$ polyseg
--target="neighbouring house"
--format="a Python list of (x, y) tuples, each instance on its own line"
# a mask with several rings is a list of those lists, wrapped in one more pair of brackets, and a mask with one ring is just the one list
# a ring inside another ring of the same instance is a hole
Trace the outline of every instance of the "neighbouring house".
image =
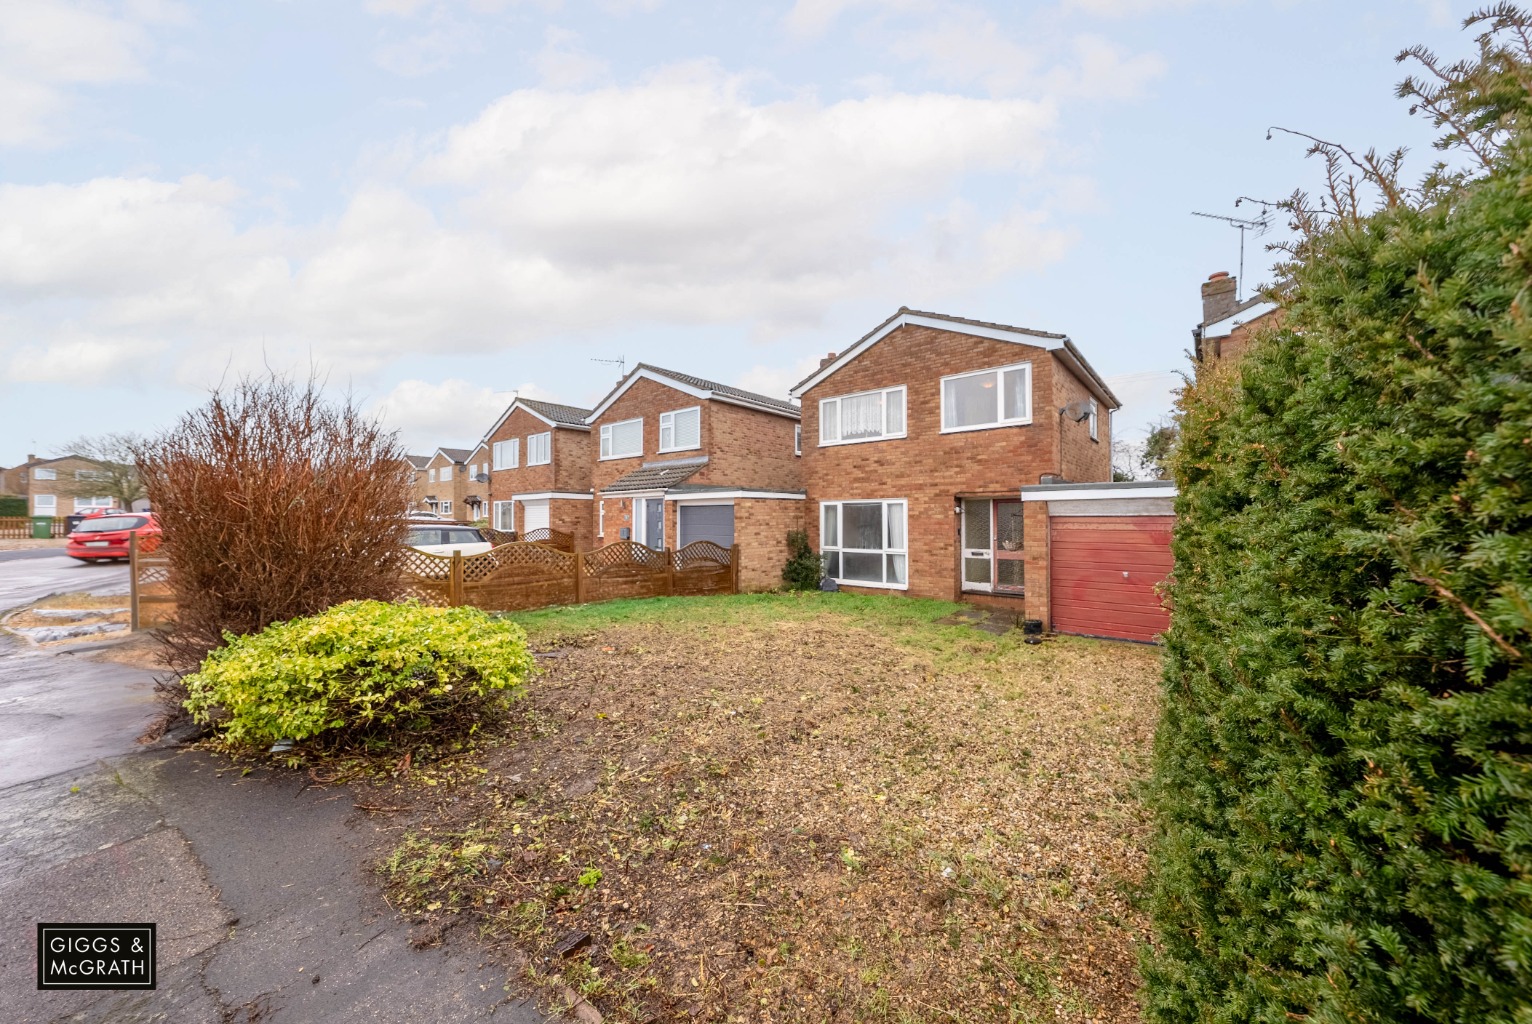
[(525, 534), (543, 527), (571, 534), (576, 550), (589, 550), (593, 545), (591, 473), (594, 456), (591, 428), (586, 422), (590, 409), (517, 397), (485, 435), (481, 447), (487, 454), (489, 517), (492, 528)]
[(427, 493), (426, 486), (427, 468), (433, 456), (408, 454), (405, 458), (411, 469), (412, 473), (409, 494), (409, 511), (421, 510), (427, 508), (424, 500)]
[(464, 478), (460, 517), (470, 521), (488, 519), (490, 512), (489, 490), (491, 466), (489, 446), (482, 440), (470, 455)]
[(588, 416), (594, 450), (591, 481), (595, 494), (595, 542), (598, 546), (627, 538), (657, 549), (678, 549), (699, 539), (740, 548), (740, 587), (757, 590), (779, 586), (787, 554), (786, 535), (804, 524), (804, 496), (797, 442), (800, 414), (794, 403), (641, 363), (615, 386)]
[(949, 600), (971, 600), (1046, 619), (1046, 586), (1030, 577), (1043, 569), (1028, 553), (1047, 550), (1046, 507), (1031, 514), (1021, 500), (1022, 486), (1067, 481), (1111, 480), (1111, 414), (1121, 404), (1067, 336), (903, 308), (843, 352), (825, 357), (820, 368), (791, 390), (802, 403), (802, 468), (810, 542), (825, 558), (827, 575), (848, 589), (886, 590)]
[(1211, 364), (1237, 359), (1247, 347), (1253, 332), (1280, 321), (1281, 309), (1267, 297), (1258, 294), (1242, 301), (1238, 299), (1238, 280), (1227, 272), (1213, 273), (1201, 287), (1203, 320), (1193, 329), (1194, 355), (1199, 364)]
[(417, 482), (416, 505), (448, 518), (459, 518), (465, 515), (465, 499), (467, 495), (468, 480), (467, 464), (474, 450), (442, 447), (437, 449), (426, 463), (423, 482)]
[[(41, 459), (30, 453), (24, 463), (0, 473), (0, 492), (27, 498), (27, 515), (61, 517), (115, 506), (118, 500), (111, 495), (90, 495), (91, 485), (100, 472), (100, 464), (90, 459), (73, 455)], [(135, 505), (146, 506), (144, 501)]]

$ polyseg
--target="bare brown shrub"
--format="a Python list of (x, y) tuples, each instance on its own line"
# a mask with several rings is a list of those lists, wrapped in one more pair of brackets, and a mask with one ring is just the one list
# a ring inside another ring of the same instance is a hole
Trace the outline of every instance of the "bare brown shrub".
[(363, 415), (354, 405), (328, 402), (313, 378), (301, 385), (287, 378), (247, 379), (184, 416), (171, 430), (137, 447), (134, 456), (162, 530), (177, 610), (174, 622), (163, 634), (169, 662), (179, 673), (192, 669), (229, 634), (257, 633), (273, 622), (313, 614), (350, 599), (391, 599), (396, 582), (396, 561), (404, 543), (410, 467), (394, 434)]

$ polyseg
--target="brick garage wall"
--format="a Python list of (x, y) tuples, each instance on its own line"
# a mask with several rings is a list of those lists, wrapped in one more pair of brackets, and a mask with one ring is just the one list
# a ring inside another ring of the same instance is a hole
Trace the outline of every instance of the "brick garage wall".
[[(589, 500), (559, 499), (549, 499), (550, 528), (573, 534), (575, 551), (589, 551), (595, 546), (593, 538), (593, 502)], [(518, 506), (518, 523), (522, 522), (522, 509)]]
[[(1060, 473), (1057, 405), (1053, 405), (1056, 374), (1068, 373), (1046, 349), (981, 338), (923, 326), (903, 326), (811, 390), (803, 399), (805, 510), (812, 545), (819, 545), (819, 509), (822, 501), (901, 498), (909, 501), (909, 595), (953, 599), (959, 595), (957, 518), (952, 511), (957, 495), (1015, 497), (1021, 485), (1038, 483), (1044, 473)], [(1029, 425), (949, 434), (940, 434), (940, 376), (1016, 363), (1031, 361), (1033, 422)], [(818, 403), (822, 398), (902, 384), (907, 386), (907, 438), (819, 448)], [(1109, 479), (1109, 444), (1102, 444), (1104, 470), (1093, 479)]]
[(1023, 526), (1025, 562), (1024, 575), (1026, 618), (1040, 620), (1045, 630), (1051, 630), (1050, 565), (1051, 542), (1048, 506), (1047, 502), (1025, 502), (1023, 508)]
[[(595, 535), (594, 546), (599, 547), (614, 543), (621, 539), (621, 529), (625, 527), (631, 529), (633, 525), (632, 516), (632, 498), (610, 497), (603, 499), (598, 497), (593, 503), (593, 530), (602, 527), (602, 518), (598, 510), (604, 506), (604, 533)], [(669, 518), (674, 515), (668, 509), (665, 527), (669, 538), (673, 525)]]
[(782, 571), (788, 557), (787, 531), (803, 529), (805, 501), (789, 499), (757, 499), (735, 499), (735, 540), (740, 549), (740, 586), (742, 591), (758, 591), (779, 589), (782, 584)]
[(719, 402), (707, 402), (704, 407), (704, 447), (710, 458), (708, 465), (688, 482), (749, 490), (802, 491), (801, 459), (794, 455), (794, 432), (798, 420)]
[(1111, 413), (1104, 405), (1098, 409), (1098, 440), (1091, 440), (1089, 421), (1076, 422), (1056, 412), (1074, 401), (1088, 401), (1093, 396), (1084, 383), (1065, 367), (1055, 362), (1053, 405), (1048, 412), (1056, 418), (1058, 430), (1060, 474), (1067, 480), (1082, 482), (1111, 480)]

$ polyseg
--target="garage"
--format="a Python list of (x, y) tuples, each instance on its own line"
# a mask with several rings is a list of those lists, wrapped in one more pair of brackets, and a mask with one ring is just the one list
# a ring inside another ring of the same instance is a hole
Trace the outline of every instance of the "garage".
[(699, 505), (683, 504), (678, 507), (678, 519), (679, 547), (698, 541), (710, 541), (726, 549), (734, 546), (734, 508), (732, 504)]
[(1060, 632), (1150, 642), (1169, 626), (1169, 612), (1156, 588), (1170, 574), (1173, 564), (1170, 546), (1174, 517), (1150, 515), (1114, 516), (1050, 516), (1050, 582), (1053, 628)]
[(521, 509), (522, 515), (521, 532), (525, 534), (535, 530), (548, 528), (550, 524), (549, 499), (523, 500)]

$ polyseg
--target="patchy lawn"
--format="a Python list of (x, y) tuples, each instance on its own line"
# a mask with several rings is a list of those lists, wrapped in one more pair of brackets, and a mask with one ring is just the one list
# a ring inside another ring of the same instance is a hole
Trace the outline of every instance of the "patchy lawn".
[[(1144, 872), (1145, 816), (1136, 799), (1157, 713), (1157, 649), (1063, 638), (1037, 645), (938, 623), (955, 605), (894, 598), (811, 594), (618, 602), (520, 615), (545, 668), (503, 728), (448, 785), (412, 785), (396, 800), (426, 810), (382, 868), (394, 905), (414, 919), (423, 945), (452, 925), (471, 925), (496, 952), (563, 997), (572, 988), (610, 1020), (793, 1021), (1138, 1021), (1134, 946), (1146, 933), (1131, 897)], [(591, 941), (561, 956), (584, 932)]]

